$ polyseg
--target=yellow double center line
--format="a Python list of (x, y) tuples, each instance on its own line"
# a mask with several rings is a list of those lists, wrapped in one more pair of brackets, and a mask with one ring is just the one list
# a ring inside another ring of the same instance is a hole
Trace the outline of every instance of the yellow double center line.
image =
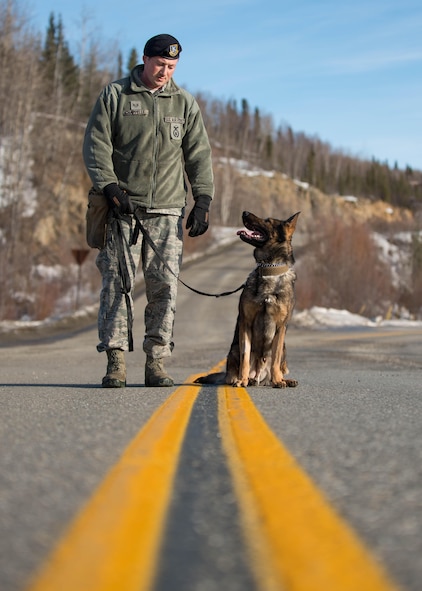
[[(244, 533), (253, 571), (259, 591), (398, 591), (347, 525), (339, 517), (265, 423), (245, 389), (222, 386), (218, 388), (218, 417), (223, 444), (240, 506)], [(146, 591), (152, 589), (172, 488), (182, 444), (191, 413), (201, 387), (185, 385), (177, 389), (157, 411), (132, 442), (60, 542), (50, 558), (27, 591)]]
[(28, 589), (34, 591), (143, 591), (149, 589), (153, 578), (167, 509), (171, 495), (171, 490), (182, 442), (194, 403), (200, 390), (199, 386), (180, 386), (155, 413), (135, 438), (64, 536), (42, 570)]
[(313, 483), (267, 426), (245, 390), (222, 386), (219, 390), (219, 417), (224, 444), (239, 501), (252, 563), (260, 589), (267, 591), (279, 590), (296, 591), (388, 591), (397, 590), (348, 526), (336, 513)]

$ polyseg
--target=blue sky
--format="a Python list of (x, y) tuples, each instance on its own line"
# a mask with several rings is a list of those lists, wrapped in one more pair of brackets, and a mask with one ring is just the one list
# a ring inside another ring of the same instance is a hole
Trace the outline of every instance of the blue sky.
[(418, 0), (356, 0), (346, 3), (335, 0), (214, 0), (210, 3), (193, 0), (149, 2), (126, 0), (33, 0), (28, 4), (31, 23), (38, 32), (45, 33), (50, 13), (61, 16), (65, 35), (72, 52), (77, 56), (85, 36), (113, 52), (121, 49), (125, 63), (133, 46), (141, 57), (145, 40), (158, 33), (169, 33), (177, 37), (184, 48), (174, 79), (193, 93), (200, 91), (218, 99), (247, 100), (251, 109), (258, 107), (262, 114), (272, 115), (275, 125), (290, 125), (294, 131), (314, 136), (351, 155), (406, 166), (422, 170), (422, 3)]

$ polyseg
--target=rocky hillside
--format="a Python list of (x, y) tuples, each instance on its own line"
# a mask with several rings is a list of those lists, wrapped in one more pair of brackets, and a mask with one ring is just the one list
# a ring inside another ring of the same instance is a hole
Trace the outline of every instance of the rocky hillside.
[[(252, 168), (242, 161), (216, 158), (214, 162), (216, 193), (211, 212), (211, 230), (198, 239), (185, 238), (185, 256), (205, 250), (216, 240), (212, 229), (223, 226), (240, 227), (242, 210), (249, 210), (260, 216), (285, 219), (297, 211), (301, 214), (295, 238), (298, 265), (307, 270), (300, 280), (298, 306), (323, 305), (346, 307), (355, 312), (365, 312), (369, 315), (384, 314), (394, 306), (401, 308), (405, 291), (409, 307), (409, 289), (396, 285), (390, 289), (393, 278), (383, 277), (378, 290), (362, 302), (357, 293), (347, 299), (339, 286), (333, 292), (334, 278), (327, 277), (316, 292), (314, 287), (320, 283), (313, 276), (319, 266), (312, 260), (316, 255), (321, 265), (323, 257), (314, 244), (327, 244), (336, 237), (340, 242), (333, 249), (345, 259), (336, 263), (336, 267), (352, 264), (354, 269), (362, 264), (355, 261), (359, 249), (343, 240), (347, 232), (357, 233), (357, 227), (366, 228), (365, 233), (377, 231), (392, 241), (399, 230), (413, 232), (417, 226), (414, 214), (408, 209), (390, 206), (381, 200), (373, 201), (352, 196), (326, 195), (308, 184), (279, 173)], [(53, 208), (38, 209), (34, 215), (22, 219), (26, 240), (22, 248), (31, 253), (33, 263), (29, 271), (24, 270), (25, 257), (20, 257), (22, 269), (16, 280), (18, 287), (13, 290), (8, 304), (3, 306), (2, 319), (17, 320), (22, 318), (37, 319), (69, 313), (77, 307), (97, 303), (100, 286), (100, 277), (95, 265), (95, 251), (89, 250), (85, 241), (85, 217), (89, 179), (82, 171), (68, 187), (62, 201)], [(407, 267), (406, 282), (412, 274), (412, 259), (411, 242), (399, 246), (406, 253)], [(76, 263), (75, 250), (86, 250), (87, 257), (80, 268)], [(385, 258), (385, 254), (374, 246), (377, 256)], [(373, 261), (365, 254), (365, 263), (374, 265)], [(59, 186), (51, 192), (61, 194)], [(417, 313), (412, 303), (412, 313)], [(192, 206), (191, 197), (187, 208)], [(381, 301), (381, 306), (373, 304)]]

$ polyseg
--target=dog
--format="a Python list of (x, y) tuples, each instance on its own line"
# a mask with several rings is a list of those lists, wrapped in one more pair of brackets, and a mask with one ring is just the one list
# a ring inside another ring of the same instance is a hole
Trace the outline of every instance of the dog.
[(272, 218), (263, 219), (245, 210), (241, 216), (245, 228), (237, 232), (241, 240), (254, 247), (254, 255), (257, 265), (247, 278), (239, 300), (238, 314), (234, 336), (227, 358), (225, 372), (212, 374), (198, 378), (195, 383), (225, 383), (235, 387), (258, 386), (272, 386), (276, 388), (297, 387), (298, 381), (284, 377), (288, 374), (285, 339), (288, 322), (292, 315), (295, 303), (294, 287), (296, 279), (296, 273), (293, 267), (295, 261), (292, 246), (292, 238), (300, 211), (284, 221)]

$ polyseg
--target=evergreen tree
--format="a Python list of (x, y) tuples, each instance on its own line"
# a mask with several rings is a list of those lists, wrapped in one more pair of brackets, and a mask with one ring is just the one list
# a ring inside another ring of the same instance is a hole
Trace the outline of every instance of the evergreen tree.
[(119, 50), (118, 57), (117, 76), (118, 78), (122, 78), (123, 76), (123, 59), (122, 54)]
[(266, 138), (265, 145), (265, 147), (264, 162), (267, 167), (272, 168), (273, 164), (274, 144), (272, 136), (269, 133)]
[(78, 90), (78, 69), (68, 47), (67, 43), (64, 38), (64, 30), (60, 16), (57, 22), (57, 24), (53, 13), (51, 13), (45, 39), (44, 48), (42, 52), (41, 61), (45, 77), (51, 84), (51, 89), (54, 94), (77, 94)]
[(139, 63), (138, 59), (138, 55), (136, 49), (134, 48), (133, 47), (130, 53), (128, 62), (127, 66), (128, 72), (129, 74), (133, 68)]

